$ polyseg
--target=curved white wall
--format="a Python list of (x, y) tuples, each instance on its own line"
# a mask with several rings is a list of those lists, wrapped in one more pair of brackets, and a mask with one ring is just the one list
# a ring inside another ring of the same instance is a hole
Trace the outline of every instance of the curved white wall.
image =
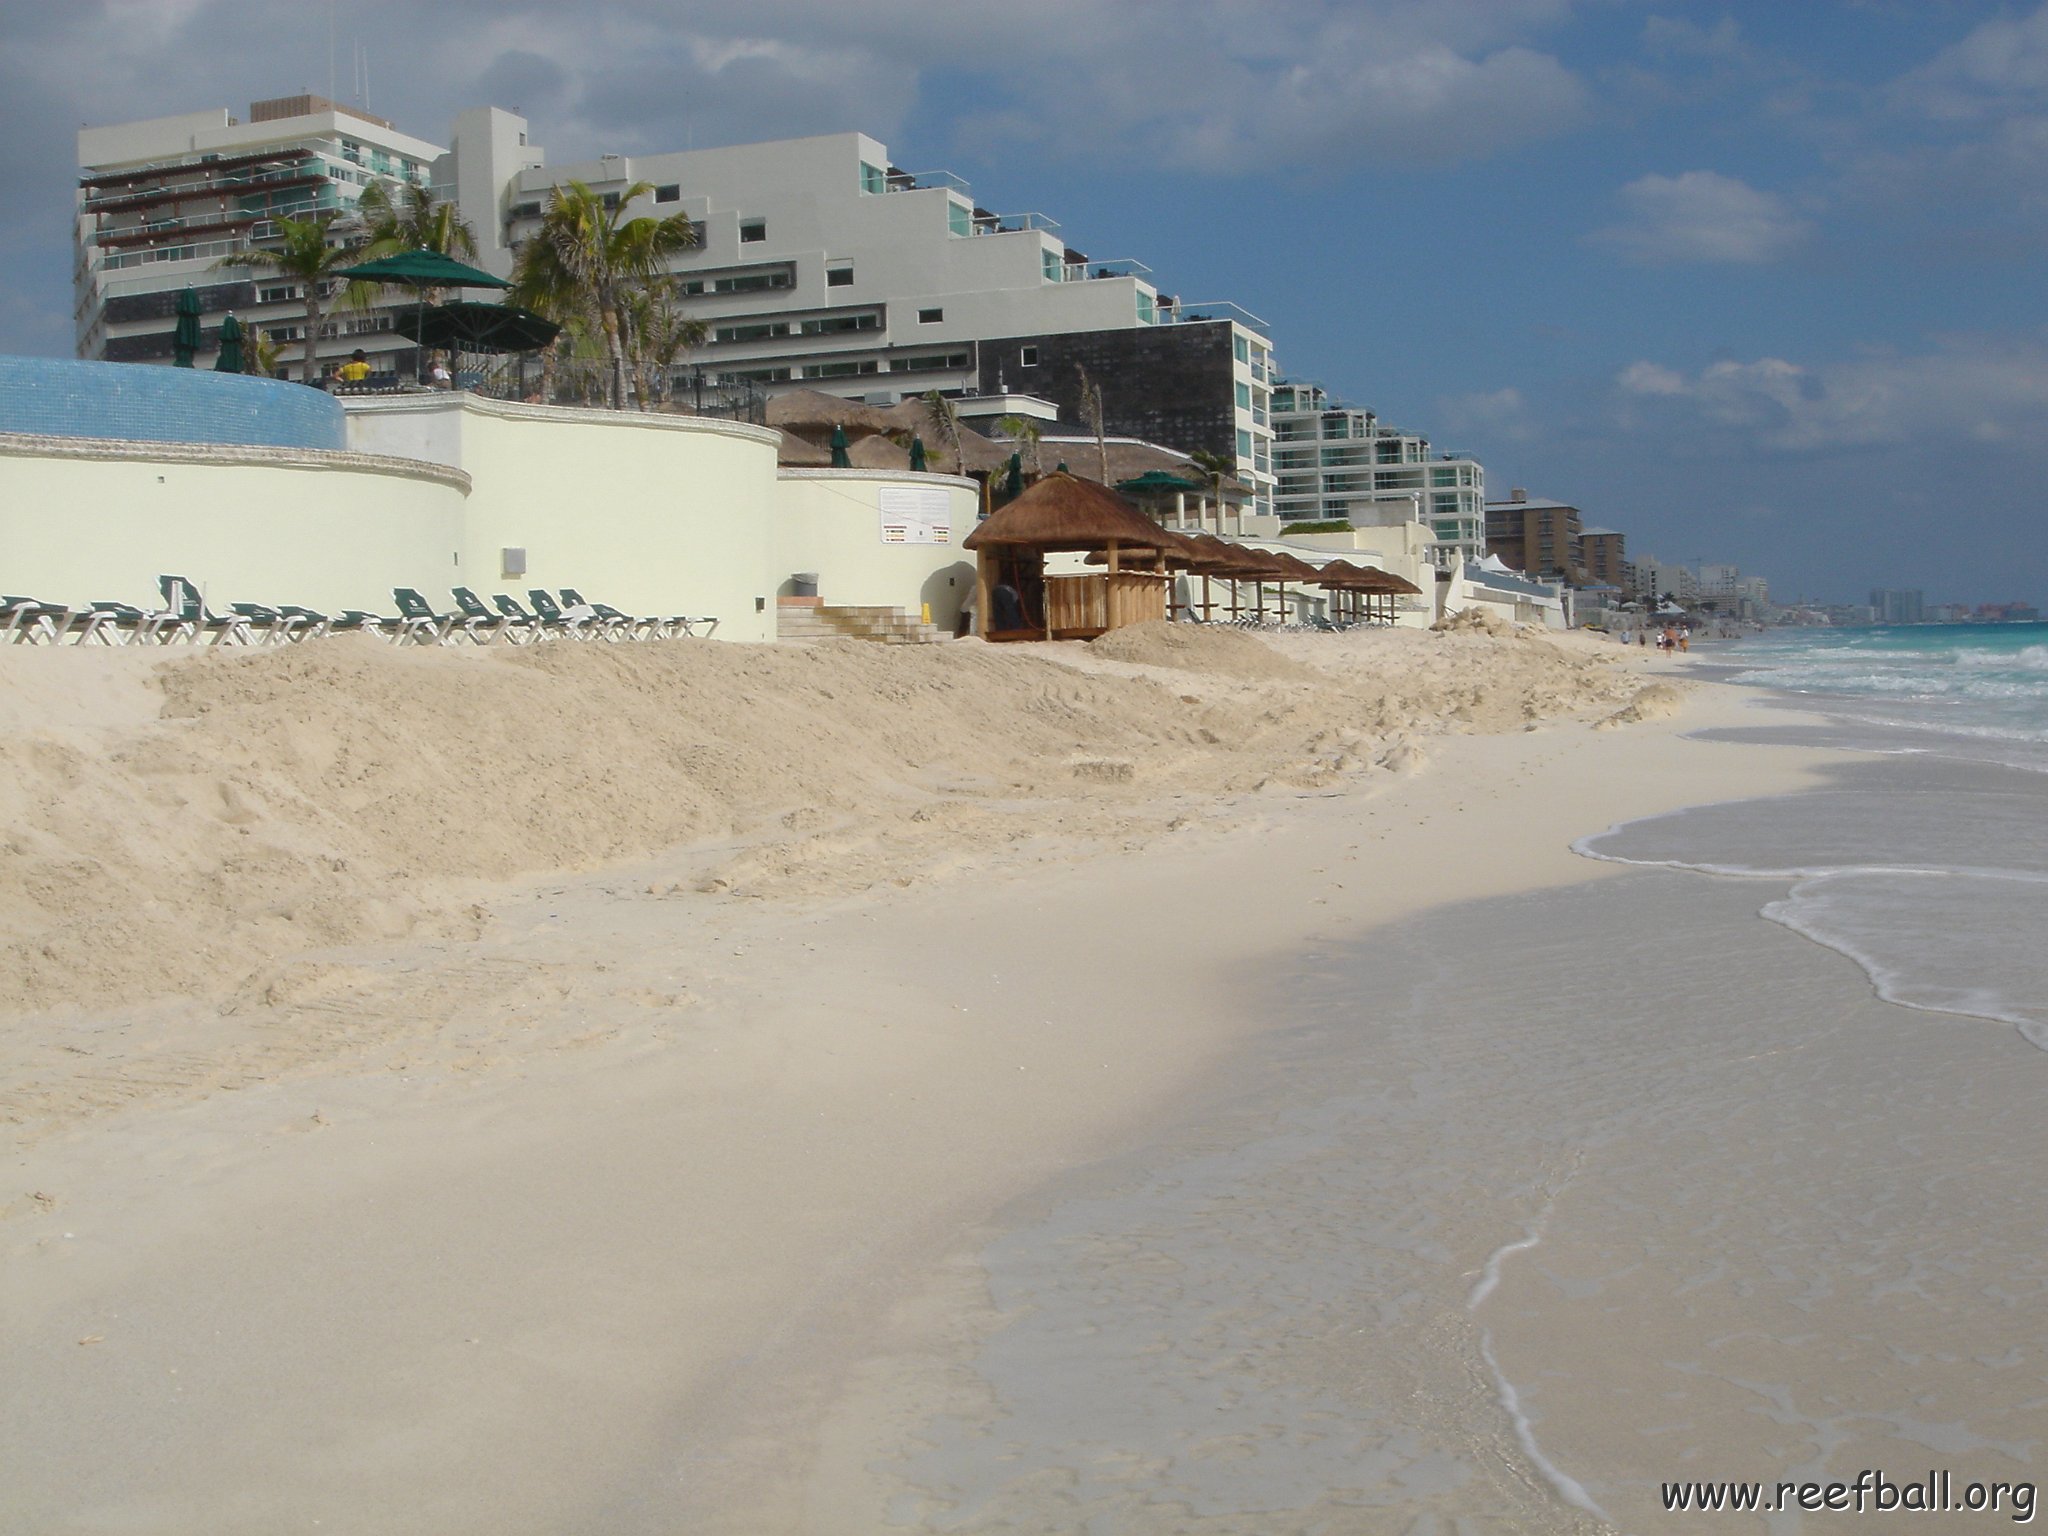
[(444, 582), (461, 547), (467, 479), (445, 468), (351, 452), (0, 435), (0, 584), (6, 592), (77, 606), (103, 599), (159, 607), (158, 575), (179, 573), (197, 582), (216, 611), (236, 601), (391, 613), (393, 584), (429, 589)]
[[(573, 587), (589, 600), (637, 613), (680, 613), (720, 619), (719, 639), (774, 639), (776, 587), (787, 577), (775, 555), (775, 458), (781, 436), (771, 429), (705, 418), (522, 405), (449, 394), (348, 400), (351, 446), (458, 463), (472, 481), (456, 580), (486, 596), (507, 590), (524, 602), (528, 589)], [(526, 574), (503, 575), (503, 550), (525, 550)], [(438, 604), (448, 599), (441, 589), (427, 594)]]
[[(795, 572), (816, 572), (820, 577), (819, 597), (825, 604), (839, 606), (883, 606), (903, 609), (915, 618), (928, 603), (933, 623), (950, 632), (955, 627), (961, 602), (973, 593), (974, 556), (958, 546), (975, 524), (979, 506), (977, 482), (954, 476), (865, 469), (794, 469), (779, 472), (775, 521), (779, 592)], [(948, 544), (885, 543), (881, 533), (881, 493), (886, 487), (944, 488), (951, 518)]]

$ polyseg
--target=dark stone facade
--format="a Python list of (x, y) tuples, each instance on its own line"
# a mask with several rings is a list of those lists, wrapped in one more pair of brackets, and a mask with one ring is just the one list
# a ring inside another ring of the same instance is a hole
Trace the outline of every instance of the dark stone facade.
[[(169, 288), (158, 291), (111, 297), (105, 304), (105, 319), (112, 324), (141, 320), (160, 319), (175, 324), (177, 302), (182, 289)], [(203, 314), (223, 314), (231, 310), (247, 310), (256, 304), (256, 287), (252, 281), (195, 286)]]
[[(1060, 408), (1060, 430), (1085, 430), (1078, 368), (1085, 368), (1092, 383), (1100, 387), (1106, 434), (1139, 438), (1186, 452), (1200, 450), (1229, 455), (1237, 453), (1232, 332), (1229, 322), (1194, 323), (983, 340), (979, 347), (978, 391), (990, 395), (1002, 389), (1049, 399)], [(1019, 360), (1027, 347), (1036, 349), (1036, 366), (1026, 366)]]

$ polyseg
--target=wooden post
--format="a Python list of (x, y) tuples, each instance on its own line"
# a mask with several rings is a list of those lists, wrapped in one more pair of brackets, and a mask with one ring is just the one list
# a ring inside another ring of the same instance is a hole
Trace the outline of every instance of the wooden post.
[(977, 552), (975, 624), (980, 634), (985, 638), (992, 628), (992, 612), (991, 608), (992, 584), (990, 577), (991, 550), (984, 548)]

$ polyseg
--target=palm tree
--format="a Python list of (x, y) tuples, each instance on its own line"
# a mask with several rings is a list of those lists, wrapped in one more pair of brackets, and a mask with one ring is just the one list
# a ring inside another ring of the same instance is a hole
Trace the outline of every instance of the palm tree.
[(586, 184), (572, 180), (553, 189), (539, 229), (521, 250), (515, 278), (518, 301), (552, 318), (562, 319), (582, 302), (597, 311), (611, 368), (611, 404), (622, 409), (628, 389), (623, 310), (628, 290), (667, 274), (666, 258), (699, 242), (695, 227), (686, 214), (621, 219), (625, 207), (653, 190), (651, 182), (637, 182), (616, 194), (597, 194)]
[(955, 475), (965, 475), (960, 420), (951, 399), (937, 389), (927, 393), (923, 398), (927, 413), (936, 434), (946, 445), (952, 454)]
[(1105, 486), (1109, 484), (1109, 475), (1104, 427), (1102, 391), (1099, 385), (1092, 382), (1085, 368), (1077, 364), (1076, 371), (1079, 378), (1081, 394), (1080, 413), (1082, 421), (1091, 429), (1096, 439), (1098, 451), (1099, 479)]
[(1004, 435), (1019, 444), (1023, 466), (1036, 479), (1042, 475), (1041, 451), (1042, 428), (1030, 418), (1006, 414), (999, 422), (999, 428)]
[(707, 342), (710, 332), (707, 322), (683, 315), (677, 307), (680, 287), (673, 278), (663, 278), (646, 284), (628, 295), (624, 310), (628, 345), (643, 402), (665, 403), (672, 391), (674, 365), (683, 354)]
[(1237, 461), (1234, 455), (1216, 453), (1205, 450), (1196, 450), (1187, 455), (1193, 467), (1209, 481), (1214, 493), (1218, 532), (1223, 528), (1223, 486), (1226, 480), (1234, 480), (1237, 476)]
[(461, 216), (454, 202), (435, 199), (426, 186), (381, 180), (366, 186), (355, 207), (366, 240), (365, 259), (373, 259), (407, 250), (424, 249), (473, 262), (479, 258), (479, 248), (473, 226)]
[[(341, 268), (355, 264), (361, 252), (355, 246), (328, 242), (333, 215), (303, 221), (280, 214), (273, 216), (281, 243), (274, 248), (254, 247), (214, 262), (214, 269), (245, 269), (289, 278), (302, 287), (306, 309), (303, 353), (305, 382), (315, 383), (316, 349), (323, 316), (322, 291), (335, 283), (334, 274)], [(369, 284), (349, 284), (343, 298), (351, 308), (363, 307), (371, 290)]]

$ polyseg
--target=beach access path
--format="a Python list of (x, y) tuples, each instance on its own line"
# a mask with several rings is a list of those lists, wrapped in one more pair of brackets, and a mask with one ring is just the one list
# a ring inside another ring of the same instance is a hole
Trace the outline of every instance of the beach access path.
[[(260, 1532), (871, 1531), (887, 1516), (864, 1456), (896, 1420), (860, 1409), (876, 1350), (946, 1349), (960, 1324), (928, 1298), (1000, 1211), (1055, 1175), (1134, 1143), (1152, 1123), (1227, 1083), (1232, 1064), (1275, 1027), (1273, 956), (1453, 902), (1611, 877), (1568, 844), (1622, 818), (1799, 786), (1821, 753), (1685, 739), (1749, 713), (1738, 691), (1703, 686), (1677, 711), (1598, 731), (1620, 694), (1567, 700), (1525, 728), (1464, 735), (1455, 708), (1350, 770), (1167, 794), (1172, 809), (1119, 838), (1116, 814), (1055, 810), (1022, 842), (951, 873), (927, 861), (906, 888), (736, 899), (733, 869), (772, 870), (734, 838), (710, 867), (703, 846), (495, 887), (472, 936), (396, 939), (300, 977), (275, 1023), (322, 1021), (319, 1057), (287, 1052), (229, 1081), (181, 1078), (24, 1137), (7, 1155), (0, 1225), (0, 1525), (44, 1531)], [(1669, 676), (1646, 657), (1601, 663)]]

